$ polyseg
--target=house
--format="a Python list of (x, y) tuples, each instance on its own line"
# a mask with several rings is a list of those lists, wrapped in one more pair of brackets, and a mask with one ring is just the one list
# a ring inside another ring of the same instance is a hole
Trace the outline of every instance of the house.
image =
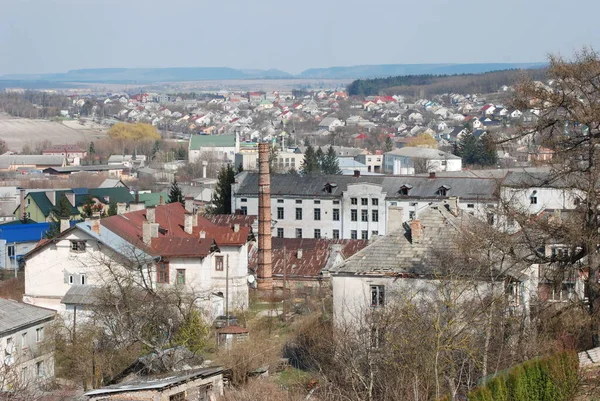
[(382, 173), (383, 159), (383, 154), (359, 154), (354, 158), (359, 162), (367, 166), (367, 172), (378, 173)]
[(7, 299), (0, 299), (0, 352), (3, 362), (0, 366), (1, 385), (7, 386), (1, 391), (10, 391), (13, 377), (17, 383), (21, 380), (42, 385), (54, 377), (54, 356), (53, 349), (45, 341), (45, 336), (49, 332), (56, 315), (55, 311)]
[[(275, 158), (272, 162), (272, 170), (279, 172), (286, 172), (292, 169), (299, 170), (301, 167), (304, 160), (304, 154), (292, 152), (282, 152), (276, 152)], [(257, 150), (252, 152), (240, 153), (236, 153), (235, 158), (235, 166), (242, 166), (244, 170), (251, 171), (258, 171), (258, 154)]]
[[(418, 218), (419, 214), (428, 204), (442, 200), (457, 199), (458, 207), (479, 218), (486, 219), (490, 208), (498, 204), (498, 182), (493, 178), (465, 177), (411, 176), (392, 176), (370, 175), (351, 176), (337, 175), (299, 176), (284, 174), (271, 174), (271, 208), (273, 224), (273, 236), (288, 238), (368, 239), (387, 234), (394, 225)], [(258, 215), (258, 174), (244, 171), (236, 175), (236, 181), (232, 186), (232, 209), (250, 215)]]
[(49, 148), (44, 149), (42, 152), (43, 155), (61, 156), (71, 162), (76, 158), (81, 159), (87, 157), (87, 150), (75, 145), (64, 144), (66, 145), (55, 145)]
[[(338, 240), (322, 238), (293, 238), (273, 237), (272, 242), (272, 271), (274, 288), (281, 290), (285, 287), (292, 297), (301, 293), (319, 290), (329, 279), (329, 270), (357, 252), (369, 243), (364, 240)], [(253, 247), (250, 253), (249, 262), (249, 270), (255, 272), (258, 266), (258, 253), (256, 247)], [(282, 231), (277, 232), (276, 226), (277, 235), (281, 235)]]
[(198, 161), (204, 152), (213, 153), (215, 157), (224, 161), (225, 162), (234, 162), (235, 156), (240, 150), (240, 145), (238, 135), (192, 135), (189, 141), (188, 152), (188, 161), (191, 163)]
[(325, 129), (331, 132), (335, 131), (336, 128), (344, 126), (344, 123), (338, 119), (334, 117), (326, 117), (319, 123), (318, 128), (321, 129)]
[(248, 242), (252, 239), (250, 227), (235, 224), (228, 226), (218, 225), (201, 216), (187, 212), (179, 202), (168, 204), (100, 219), (93, 219), (79, 223), (65, 231), (51, 241), (44, 241), (25, 256), (25, 292), (24, 301), (30, 304), (43, 306), (63, 312), (72, 312), (61, 301), (74, 286), (100, 286), (107, 278), (108, 266), (127, 268), (135, 267), (151, 280), (148, 284), (154, 288), (161, 286), (179, 285), (199, 296), (199, 301), (207, 316), (222, 315), (224, 308), (224, 295), (228, 286), (230, 309), (244, 309), (248, 306), (247, 267)]
[(200, 401), (211, 401), (223, 395), (223, 379), (224, 367), (210, 367), (177, 372), (169, 372), (158, 375), (142, 376), (117, 384), (90, 391), (84, 394), (91, 401), (109, 401), (138, 400), (171, 401), (189, 400)]
[(415, 147), (403, 147), (403, 148), (384, 153), (384, 171), (390, 174), (411, 174), (435, 171), (462, 171), (462, 159), (455, 155), (435, 149)]
[(340, 170), (343, 175), (351, 175), (372, 174), (376, 173), (369, 173), (368, 166), (354, 159), (346, 158), (339, 158), (338, 161), (338, 166)]
[(112, 202), (126, 206), (134, 202), (134, 198), (126, 187), (116, 187), (112, 188), (75, 188), (68, 190), (53, 190), (29, 192), (24, 199), (24, 211), (20, 206), (14, 211), (14, 215), (20, 219), (24, 213), (26, 218), (39, 223), (52, 221), (52, 211), (61, 197), (65, 196), (69, 202), (72, 208), (71, 219), (79, 219), (84, 203), (90, 198), (104, 210)]
[(20, 220), (13, 223), (4, 224), (0, 230), (0, 269), (17, 269), (24, 255), (34, 248), (45, 236), (50, 227), (50, 223), (45, 222), (41, 223), (30, 223), (22, 224)]
[[(439, 202), (427, 206), (420, 214), (418, 219), (403, 225), (398, 225), (397, 229), (376, 240), (337, 266), (330, 270), (333, 292), (334, 324), (341, 328), (364, 328), (366, 316), (401, 299), (408, 299), (415, 303), (435, 299), (439, 286), (446, 279), (444, 273), (453, 268), (444, 261), (458, 253), (456, 240), (464, 229), (472, 225), (471, 220), (475, 220), (467, 213), (463, 213), (455, 205)], [(458, 269), (447, 273), (464, 282), (464, 286), (457, 295), (458, 301), (464, 303), (477, 302), (477, 297), (493, 291), (488, 276), (478, 276), (469, 271)]]

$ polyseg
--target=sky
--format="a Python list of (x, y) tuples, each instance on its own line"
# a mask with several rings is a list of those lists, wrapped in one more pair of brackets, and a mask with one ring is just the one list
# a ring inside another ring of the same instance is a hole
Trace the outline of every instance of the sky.
[(0, 74), (53, 73), (85, 68), (128, 67), (221, 67), (265, 69), (277, 68), (294, 74), (308, 68), (370, 64), (528, 62), (545, 61), (550, 52), (568, 57), (586, 45), (600, 50), (600, 27), (584, 16), (600, 14), (600, 0), (515, 0), (493, 1), (469, 0), (335, 0), (303, 0), (299, 1), (249, 0), (0, 0)]

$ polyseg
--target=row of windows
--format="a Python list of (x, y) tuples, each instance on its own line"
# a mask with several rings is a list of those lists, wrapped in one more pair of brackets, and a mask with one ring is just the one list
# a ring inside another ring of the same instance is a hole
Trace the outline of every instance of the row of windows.
[[(170, 284), (170, 271), (169, 262), (162, 262), (157, 265), (157, 283), (166, 284)], [(220, 255), (216, 255), (214, 261), (215, 259), (215, 271), (224, 271), (224, 256)], [(176, 284), (186, 284), (185, 275), (185, 269), (176, 269)]]
[[(361, 221), (364, 222), (368, 222), (369, 211), (365, 209), (364, 209), (362, 210), (361, 211)], [(371, 213), (371, 221), (374, 222), (378, 222), (379, 214), (378, 215), (378, 210), (372, 210)], [(351, 209), (351, 221), (358, 221), (358, 210), (356, 209)]]
[[(321, 229), (313, 229), (313, 238), (318, 239), (322, 238)], [(303, 228), (295, 228), (295, 238), (303, 238)], [(332, 239), (340, 239), (340, 230), (336, 229), (332, 229)], [(361, 240), (368, 240), (369, 238), (368, 230), (361, 230)], [(277, 228), (276, 236), (279, 238), (284, 238), (284, 228)], [(351, 230), (351, 239), (358, 239), (358, 230)], [(371, 231), (371, 236), (378, 235), (378, 231), (375, 230)]]
[[(361, 205), (364, 206), (368, 206), (369, 202), (369, 198), (361, 198)], [(378, 206), (378, 203), (379, 199), (377, 198), (372, 198), (371, 200), (371, 204), (374, 206)], [(353, 198), (355, 197), (351, 198), (351, 204), (354, 205), (358, 205), (358, 198)]]

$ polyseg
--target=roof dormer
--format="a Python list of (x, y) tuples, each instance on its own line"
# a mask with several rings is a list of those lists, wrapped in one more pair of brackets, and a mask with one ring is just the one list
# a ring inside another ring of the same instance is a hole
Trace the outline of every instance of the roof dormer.
[(447, 196), (448, 191), (452, 188), (451, 187), (446, 185), (441, 185), (438, 189), (436, 193), (439, 196)]
[(408, 184), (404, 184), (400, 187), (399, 192), (399, 194), (404, 196), (408, 196), (411, 189), (413, 188), (412, 185)]

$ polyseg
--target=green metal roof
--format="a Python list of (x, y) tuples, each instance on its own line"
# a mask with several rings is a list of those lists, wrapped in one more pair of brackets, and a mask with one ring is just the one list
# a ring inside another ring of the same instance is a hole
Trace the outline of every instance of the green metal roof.
[[(97, 198), (100, 202), (107, 204), (112, 201), (129, 203), (134, 201), (134, 197), (130, 194), (128, 189), (123, 187), (117, 187), (113, 188), (96, 188), (87, 190), (87, 193), (78, 192), (75, 198), (76, 206), (72, 208), (71, 215), (79, 215), (78, 207), (82, 207), (88, 195), (93, 198)], [(48, 217), (54, 207), (48, 198), (45, 192), (30, 192), (28, 195), (38, 207), (44, 216)], [(62, 190), (60, 191), (56, 191), (56, 202), (65, 194), (74, 192), (71, 190)]]
[(198, 150), (204, 147), (234, 147), (236, 138), (235, 135), (192, 135), (190, 141), (190, 150)]
[(166, 203), (169, 201), (169, 197), (168, 193), (164, 192), (159, 192), (155, 193), (143, 193), (139, 194), (139, 198), (140, 202), (144, 202), (145, 206), (148, 207), (152, 206), (156, 206), (160, 204), (160, 199), (161, 195), (163, 198), (163, 202)]

